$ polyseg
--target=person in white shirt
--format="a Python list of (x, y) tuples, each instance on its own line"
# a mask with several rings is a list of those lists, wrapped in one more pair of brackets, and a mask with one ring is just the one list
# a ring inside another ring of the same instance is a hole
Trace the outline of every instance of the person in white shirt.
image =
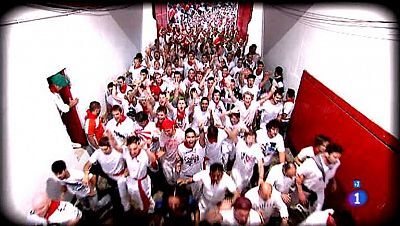
[(239, 73), (244, 69), (243, 64), (243, 58), (239, 58), (237, 61), (236, 66), (231, 69), (230, 71), (230, 75), (236, 79), (237, 80), (238, 78), (236, 77), (237, 73)]
[(100, 149), (95, 150), (86, 163), (83, 168), (85, 173), (83, 179), (87, 184), (89, 181), (89, 171), (92, 166), (95, 162), (98, 162), (104, 173), (111, 179), (118, 183), (117, 185), (120, 197), (121, 204), (126, 212), (129, 208), (129, 200), (127, 194), (125, 174), (126, 166), (125, 160), (123, 158), (121, 153), (112, 148), (109, 141), (110, 131), (106, 131), (107, 136), (101, 137), (98, 144)]
[[(236, 129), (238, 130), (238, 136), (243, 138), (244, 136), (244, 132), (248, 131), (248, 129), (244, 122), (240, 120), (240, 114), (236, 108), (236, 112), (233, 110), (228, 111), (228, 116), (230, 116), (226, 120), (225, 126), (222, 126), (222, 129), (225, 130), (225, 127), (231, 130)], [(222, 161), (224, 166), (227, 171), (231, 171), (231, 170), (236, 152), (236, 150), (235, 145), (231, 139), (226, 139), (223, 141), (222, 148)]]
[(241, 101), (236, 98), (233, 92), (233, 90), (232, 86), (228, 88), (228, 89), (231, 99), (236, 108), (239, 109), (240, 116), (240, 120), (244, 122), (246, 126), (251, 127), (254, 121), (257, 110), (263, 105), (265, 101), (267, 101), (275, 90), (274, 88), (270, 89), (272, 90), (266, 94), (261, 96), (259, 100), (257, 101), (254, 100), (255, 98), (253, 94), (249, 92), (245, 92), (243, 95), (243, 100)]
[(185, 141), (185, 135), (183, 131), (179, 128), (175, 128), (175, 122), (169, 119), (165, 119), (161, 125), (160, 144), (160, 149), (157, 154), (157, 158), (161, 159), (162, 170), (164, 174), (166, 180), (169, 185), (174, 186), (177, 181), (178, 174), (176, 171), (176, 167), (178, 155), (178, 146)]
[[(130, 72), (132, 77), (130, 82), (133, 84), (137, 83), (138, 82), (142, 81), (141, 71), (146, 68), (142, 65), (141, 64), (139, 57), (136, 56), (131, 66), (128, 71)], [(147, 70), (146, 71), (147, 73)]]
[(326, 151), (326, 148), (330, 142), (330, 138), (324, 135), (320, 134), (314, 137), (314, 144), (311, 146), (306, 147), (300, 150), (300, 151), (297, 155), (294, 160), (297, 165), (299, 166), (304, 162), (307, 157), (313, 157), (318, 154)]
[(314, 225), (323, 226), (336, 226), (336, 223), (334, 218), (333, 215), (335, 211), (332, 209), (325, 209), (327, 210), (316, 211), (312, 213), (303, 221), (298, 225), (301, 226), (316, 226)]
[(209, 105), (209, 101), (207, 97), (202, 97), (200, 101), (200, 105), (195, 107), (194, 106), (193, 119), (191, 126), (195, 132), (198, 132), (199, 130), (199, 124), (202, 123), (206, 130), (210, 124), (211, 114), (210, 115)]
[(324, 203), (325, 196), (324, 191), (328, 184), (331, 179), (332, 181), (332, 191), (336, 191), (336, 182), (334, 178), (335, 174), (337, 170), (340, 165), (340, 159), (342, 155), (343, 151), (342, 147), (334, 143), (330, 143), (327, 147), (326, 152), (321, 153), (312, 158), (307, 158), (303, 163), (297, 170), (296, 184), (298, 193), (298, 197), (299, 201), (302, 205), (306, 205), (309, 203), (311, 211), (312, 210), (318, 211), (321, 210)]
[(278, 117), (280, 119), (281, 123), (280, 133), (284, 138), (286, 135), (286, 134), (289, 122), (294, 108), (295, 96), (295, 91), (292, 89), (288, 89), (286, 93), (286, 97), (284, 102), (282, 112)]
[[(192, 128), (188, 128), (185, 132), (185, 141), (178, 146), (178, 154), (181, 164), (180, 174), (180, 178), (186, 178), (193, 177), (193, 175), (201, 170), (205, 169), (206, 161), (207, 160), (205, 150), (205, 139), (204, 128), (202, 124), (200, 124), (199, 129), (199, 136), (200, 137), (196, 138), (196, 132)], [(186, 187), (192, 191), (192, 195), (198, 200), (200, 193), (200, 183), (193, 183)]]
[(221, 115), (225, 115), (226, 113), (226, 109), (222, 101), (221, 100), (221, 93), (219, 90), (215, 89), (214, 89), (212, 93), (212, 99), (209, 103), (209, 107), (208, 108), (212, 114), (215, 124), (222, 124)]
[(134, 128), (134, 124), (133, 120), (126, 116), (123, 112), (122, 107), (118, 105), (114, 105), (111, 110), (113, 117), (114, 118), (107, 122), (106, 126), (106, 130), (107, 130), (111, 131), (116, 138), (119, 145), (121, 145), (125, 142), (126, 138), (132, 134)]
[(277, 119), (279, 114), (281, 114), (283, 108), (282, 99), (283, 95), (282, 92), (277, 89), (273, 93), (272, 98), (271, 98), (263, 103), (259, 109), (260, 112), (261, 110), (260, 128), (265, 128), (265, 125), (270, 121), (274, 119)]
[[(230, 139), (236, 144), (236, 158), (233, 166), (231, 175), (237, 186), (242, 193), (249, 186), (250, 180), (253, 174), (253, 168), (257, 162), (258, 167), (258, 171), (259, 175), (264, 175), (264, 171), (263, 164), (262, 155), (260, 147), (256, 142), (256, 133), (251, 130), (247, 131), (244, 135), (244, 139), (237, 136), (238, 130), (234, 128), (231, 132), (226, 128), (224, 129), (228, 130)], [(258, 184), (263, 182), (263, 177), (259, 177)]]
[[(147, 168), (158, 169), (158, 166), (155, 154), (149, 150), (151, 141), (145, 141), (137, 136), (130, 136), (127, 138), (126, 145), (118, 145), (111, 133), (109, 133), (110, 142), (112, 147), (117, 151), (121, 153), (126, 162), (127, 170), (125, 171), (126, 183), (129, 195), (131, 200), (134, 204), (136, 209), (140, 210), (146, 213), (152, 213), (155, 207), (155, 203), (151, 195), (151, 179), (147, 173)], [(124, 211), (128, 211), (131, 206), (129, 205)]]
[(61, 193), (60, 200), (64, 200), (64, 195), (67, 190), (72, 194), (76, 195), (77, 200), (78, 199), (85, 209), (89, 210), (89, 209), (95, 212), (105, 206), (109, 203), (111, 199), (110, 195), (103, 196), (103, 198), (98, 201), (98, 195), (96, 189), (96, 176), (89, 174), (89, 180), (84, 180), (85, 176), (83, 170), (71, 169), (67, 169), (66, 164), (63, 160), (57, 160), (52, 163), (51, 168), (52, 171), (57, 178), (61, 184)]
[(227, 132), (223, 129), (221, 129), (213, 125), (210, 125), (207, 130), (206, 138), (206, 154), (209, 160), (208, 159), (208, 164), (210, 165), (214, 163), (219, 163), (224, 164), (222, 151), (222, 147), (223, 143), (228, 137), (228, 136)]
[(57, 200), (51, 200), (45, 192), (41, 192), (37, 194), (36, 193), (32, 201), (32, 209), (29, 213), (27, 217), (27, 221), (28, 225), (49, 225), (53, 224), (62, 225), (68, 225), (72, 226), (77, 224), (81, 220), (82, 216), (82, 212), (78, 208), (74, 206), (70, 202)]
[(207, 213), (207, 222), (211, 224), (218, 223), (221, 225), (247, 225), (251, 226), (262, 225), (262, 221), (261, 217), (258, 212), (252, 209), (252, 203), (248, 198), (244, 197), (238, 197), (233, 204), (231, 208), (227, 209), (220, 209), (219, 211), (215, 209), (211, 210)]
[(256, 76), (253, 74), (249, 74), (247, 78), (247, 84), (241, 89), (242, 95), (246, 92), (251, 92), (249, 93), (253, 94), (253, 97), (257, 98), (259, 90), (259, 88), (255, 83)]
[(235, 184), (231, 177), (230, 177), (224, 172), (222, 164), (218, 163), (212, 163), (209, 169), (201, 171), (195, 174), (191, 177), (184, 179), (178, 179), (178, 184), (188, 184), (194, 182), (200, 182), (202, 185), (202, 189), (200, 199), (198, 203), (200, 214), (200, 221), (204, 220), (206, 212), (211, 209), (214, 208), (224, 200), (226, 191), (228, 191), (234, 194), (232, 201), (233, 203), (236, 198), (240, 196)]
[(153, 152), (157, 151), (159, 147), (159, 143), (160, 129), (156, 127), (156, 126), (155, 122), (149, 120), (148, 115), (142, 111), (137, 113), (135, 117), (136, 121), (134, 124), (133, 130), (134, 132), (133, 133), (140, 138), (145, 141), (151, 141), (151, 149)]
[(294, 163), (290, 162), (284, 162), (286, 163), (281, 163), (273, 166), (268, 173), (267, 177), (265, 181), (266, 182), (272, 185), (274, 189), (275, 189), (281, 193), (282, 200), (284, 201), (286, 205), (290, 204), (292, 200), (291, 195), (295, 187), (296, 170), (296, 166)]
[(283, 137), (279, 133), (279, 128), (280, 122), (275, 119), (268, 122), (265, 129), (261, 129), (257, 131), (257, 142), (261, 147), (262, 152), (263, 156), (264, 166), (267, 167), (272, 164), (275, 164), (277, 157), (280, 163), (285, 162), (286, 157), (284, 144)]
[(79, 100), (78, 98), (73, 99), (71, 98), (69, 99), (69, 103), (67, 104), (63, 101), (59, 93), (61, 89), (69, 84), (67, 79), (60, 72), (48, 78), (49, 86), (49, 88), (52, 94), (52, 98), (58, 109), (60, 113), (61, 114), (69, 112), (69, 110), (78, 104)]
[(264, 225), (268, 223), (270, 218), (276, 209), (277, 209), (282, 220), (281, 226), (288, 225), (288, 219), (289, 215), (287, 207), (283, 201), (280, 192), (276, 190), (268, 183), (264, 182), (258, 186), (253, 188), (246, 192), (245, 197), (251, 201), (252, 205), (252, 209), (258, 212), (262, 216)]

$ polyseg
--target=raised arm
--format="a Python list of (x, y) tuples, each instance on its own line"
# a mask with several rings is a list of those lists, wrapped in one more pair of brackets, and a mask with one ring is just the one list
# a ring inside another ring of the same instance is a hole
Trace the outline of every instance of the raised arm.
[(199, 142), (200, 146), (204, 148), (206, 146), (205, 139), (204, 124), (204, 122), (200, 122), (199, 125)]
[(118, 145), (118, 144), (114, 136), (110, 130), (109, 132), (108, 128), (105, 132), (105, 134), (109, 139), (110, 144), (112, 148), (113, 148), (117, 151), (121, 153), (123, 152), (123, 150), (122, 146)]
[(272, 86), (270, 91), (262, 95), (261, 96), (259, 102), (260, 106), (264, 104), (263, 103), (269, 99), (270, 99), (274, 92), (275, 92), (276, 88), (275, 86)]

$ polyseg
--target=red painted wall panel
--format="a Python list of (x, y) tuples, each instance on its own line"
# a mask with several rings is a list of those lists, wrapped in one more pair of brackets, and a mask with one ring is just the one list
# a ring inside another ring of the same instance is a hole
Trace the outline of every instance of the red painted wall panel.
[[(393, 218), (398, 206), (397, 184), (396, 180), (399, 176), (398, 166), (400, 162), (399, 153), (399, 140), (388, 133), (356, 110), (334, 93), (313, 77), (304, 71), (297, 96), (295, 108), (292, 115), (287, 140), (297, 154), (300, 149), (312, 144), (314, 136), (318, 134), (324, 134), (328, 136), (334, 141), (342, 145), (344, 152), (341, 159), (342, 163), (336, 174), (339, 189), (335, 192), (326, 192), (325, 204), (336, 209), (345, 209), (349, 211), (358, 225), (382, 224)], [(357, 207), (351, 206), (347, 201), (347, 197), (353, 190), (353, 179), (359, 179), (361, 183), (361, 189), (367, 191), (368, 199), (365, 205)]]

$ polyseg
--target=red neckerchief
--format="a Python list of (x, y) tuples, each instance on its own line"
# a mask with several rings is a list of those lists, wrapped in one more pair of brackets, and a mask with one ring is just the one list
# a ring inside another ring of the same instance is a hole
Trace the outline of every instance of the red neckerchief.
[(261, 69), (259, 72), (259, 69), (256, 69), (255, 73), (257, 74), (255, 75), (260, 75), (262, 71)]
[(137, 66), (134, 65), (134, 69), (137, 69), (141, 67), (141, 64), (140, 64)]
[(294, 99), (292, 98), (290, 98), (286, 100), (285, 103), (287, 102), (291, 102), (294, 103)]
[(146, 176), (144, 178), (138, 179), (138, 186), (139, 194), (143, 204), (143, 211), (147, 213), (149, 209), (150, 205), (150, 201), (145, 191), (144, 191), (142, 183), (143, 179), (147, 178), (147, 173)]
[(185, 140), (184, 142), (184, 146), (189, 149), (193, 149), (195, 147), (189, 147), (189, 145)]
[(188, 61), (188, 64), (191, 66), (195, 63), (191, 61)]
[(87, 109), (86, 113), (88, 114), (85, 116), (85, 120), (88, 119), (96, 119), (97, 117), (98, 116), (94, 114), (89, 110), (91, 109)]
[(124, 121), (127, 117), (126, 116), (122, 114), (116, 125), (117, 126), (121, 124), (123, 121), (124, 123)]
[(126, 98), (126, 99), (128, 102), (128, 106), (131, 105), (133, 105), (134, 101), (134, 99)]
[(225, 78), (223, 78), (220, 83), (221, 85), (221, 87), (226, 87), (226, 85)]
[(181, 112), (178, 108), (177, 111), (177, 119), (181, 121), (182, 120), (185, 118), (185, 109), (182, 111)]
[(195, 80), (195, 78), (191, 79), (190, 77), (187, 77), (190, 82), (193, 83)]
[(336, 223), (332, 215), (332, 214), (329, 213), (328, 216), (326, 224), (328, 226), (336, 226)]
[(54, 84), (50, 84), (49, 87), (50, 91), (53, 93), (58, 93), (58, 91)]
[(120, 88), (121, 93), (125, 93), (127, 89), (127, 84), (124, 83)]
[(318, 148), (313, 146), (313, 151), (316, 156), (319, 152)]
[(60, 204), (60, 201), (58, 200), (51, 200), (51, 202), (48, 210), (44, 217), (48, 222), (49, 217), (57, 210)]
[[(162, 122), (161, 122), (158, 120), (157, 119), (156, 126), (157, 128), (161, 128)], [(165, 120), (165, 119), (164, 118), (164, 120)]]

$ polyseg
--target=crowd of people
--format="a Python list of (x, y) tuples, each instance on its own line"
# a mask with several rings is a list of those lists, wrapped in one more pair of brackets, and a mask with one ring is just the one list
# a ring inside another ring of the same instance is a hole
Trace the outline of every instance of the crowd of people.
[[(324, 192), (327, 187), (336, 189), (335, 173), (339, 166), (343, 149), (325, 135), (316, 135), (314, 144), (304, 148), (294, 159), (285, 144), (285, 139), (295, 101), (295, 91), (284, 86), (283, 80), (284, 70), (278, 65), (273, 72), (267, 71), (255, 44), (250, 45), (246, 51), (247, 37), (239, 37), (236, 26), (237, 3), (204, 4), (168, 4), (169, 26), (160, 29), (157, 39), (142, 53), (137, 53), (128, 72), (109, 82), (105, 95), (105, 107), (98, 101), (92, 101), (88, 108), (84, 127), (89, 144), (88, 149), (90, 157), (83, 170), (69, 169), (63, 160), (55, 161), (50, 168), (62, 185), (62, 195), (68, 190), (77, 197), (79, 204), (75, 208), (68, 203), (39, 196), (29, 218), (33, 222), (51, 223), (52, 215), (47, 210), (72, 208), (63, 219), (63, 223), (74, 224), (87, 212), (95, 213), (111, 202), (115, 211), (115, 220), (129, 219), (131, 224), (139, 223), (138, 219), (157, 225), (296, 225), (303, 221), (304, 225), (328, 225), (336, 220), (332, 209), (324, 210)], [(111, 193), (99, 195), (98, 178), (106, 178)]]

